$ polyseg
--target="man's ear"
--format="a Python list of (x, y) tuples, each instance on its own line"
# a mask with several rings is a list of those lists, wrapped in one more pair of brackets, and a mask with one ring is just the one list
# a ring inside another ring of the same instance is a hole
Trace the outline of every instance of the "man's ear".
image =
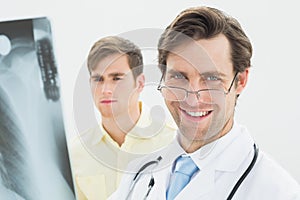
[(89, 77), (89, 86), (91, 90), (92, 88), (92, 79), (90, 75)]
[(144, 74), (139, 74), (141, 75), (137, 76), (136, 80), (137, 90), (139, 93), (142, 92), (143, 89), (145, 84), (145, 78)]
[(237, 94), (241, 94), (244, 88), (246, 87), (248, 79), (249, 72), (249, 68), (246, 68), (244, 72), (240, 72), (238, 75), (238, 82), (236, 92), (237, 90)]

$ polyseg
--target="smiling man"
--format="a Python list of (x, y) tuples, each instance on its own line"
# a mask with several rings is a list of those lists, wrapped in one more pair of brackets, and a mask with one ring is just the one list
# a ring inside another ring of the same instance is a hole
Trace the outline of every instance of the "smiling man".
[(233, 114), (237, 95), (241, 93), (247, 82), (248, 72), (248, 68), (238, 69), (243, 71), (234, 71), (232, 63), (230, 59), (230, 43), (223, 34), (219, 34), (208, 40), (201, 39), (197, 41), (189, 41), (186, 37), (184, 45), (180, 45), (169, 52), (166, 61), (161, 61), (162, 63), (166, 62), (166, 68), (161, 68), (164, 72), (162, 82), (159, 89), (164, 97), (166, 104), (174, 119), (180, 129), (180, 134), (179, 141), (181, 145), (188, 153), (196, 151), (200, 147), (221, 137), (227, 133), (233, 127)]
[(234, 119), (234, 112), (237, 99), (244, 89), (247, 83), (252, 52), (252, 45), (237, 20), (217, 9), (206, 7), (198, 7), (184, 10), (177, 17), (166, 29), (161, 36), (158, 46), (159, 54), (159, 65), (162, 72), (162, 77), (158, 89), (164, 98), (165, 102), (179, 129), (176, 140), (166, 149), (162, 151), (131, 163), (129, 169), (136, 172), (135, 176), (128, 173), (123, 179), (117, 192), (112, 195), (110, 199), (165, 199), (170, 200), (195, 199), (216, 200), (233, 199), (300, 199), (300, 188), (298, 183), (284, 170), (263, 152), (259, 151), (254, 141), (246, 128), (238, 124)]
[(89, 53), (87, 62), (90, 75), (90, 86), (95, 106), (101, 114), (101, 120), (98, 126), (78, 135), (71, 143), (71, 157), (72, 169), (76, 185), (77, 197), (78, 200), (95, 200), (106, 199), (117, 187), (128, 162), (132, 159), (157, 150), (164, 147), (172, 141), (174, 137), (175, 128), (170, 121), (166, 119), (162, 120), (161, 116), (156, 115), (146, 106), (139, 101), (139, 96), (144, 87), (145, 79), (143, 72), (143, 61), (141, 50), (134, 44), (130, 41), (116, 36), (109, 36), (101, 39), (94, 44)]

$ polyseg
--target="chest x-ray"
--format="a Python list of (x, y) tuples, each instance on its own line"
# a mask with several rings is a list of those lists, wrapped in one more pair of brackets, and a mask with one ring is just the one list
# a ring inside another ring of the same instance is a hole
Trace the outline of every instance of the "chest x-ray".
[(46, 18), (31, 19), (14, 21), (0, 22), (0, 200), (54, 200), (74, 200), (73, 185), (66, 142), (65, 132), (62, 114), (60, 98), (60, 88), (56, 63), (54, 58), (50, 24)]

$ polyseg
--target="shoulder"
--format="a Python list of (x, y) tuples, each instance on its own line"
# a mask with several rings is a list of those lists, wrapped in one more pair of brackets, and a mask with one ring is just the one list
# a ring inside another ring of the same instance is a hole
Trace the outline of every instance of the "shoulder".
[(272, 176), (268, 178), (275, 179), (288, 182), (288, 181), (296, 184), (297, 183), (286, 170), (275, 161), (271, 156), (266, 153), (262, 151), (260, 151), (260, 156), (258, 162), (257, 169), (258, 173), (261, 173), (261, 175), (265, 174), (265, 176)]
[(265, 195), (270, 195), (274, 196), (274, 195), (278, 196), (278, 199), (293, 199), (295, 198), (300, 199), (300, 186), (298, 182), (283, 168), (267, 154), (261, 151), (256, 165), (254, 169), (254, 173), (252, 175), (250, 179), (254, 182), (254, 185), (257, 184), (260, 186), (261, 192)]
[(90, 144), (94, 142), (96, 140), (100, 141), (104, 134), (102, 132), (100, 127), (98, 126), (94, 126), (96, 127), (90, 128), (82, 132), (77, 134), (70, 139), (69, 144), (70, 148), (73, 149), (83, 145), (84, 144)]
[(92, 130), (91, 128), (81, 133), (79, 133), (73, 136), (69, 141), (69, 147), (71, 152), (75, 151), (77, 149), (82, 147), (82, 137), (84, 137), (92, 133), (93, 132), (93, 128)]
[(154, 106), (150, 108), (146, 105), (142, 103), (142, 112), (140, 117), (137, 123), (134, 128), (131, 131), (132, 134), (137, 135), (145, 139), (149, 139), (152, 141), (156, 141), (161, 143), (164, 142), (165, 144), (169, 144), (171, 140), (173, 140), (174, 137), (177, 129), (177, 127), (175, 123), (172, 118), (168, 115), (167, 111), (165, 110), (160, 106)]
[(91, 150), (91, 148), (90, 148), (96, 141), (100, 141), (102, 136), (101, 135), (99, 132), (99, 128), (98, 126), (89, 129), (81, 133), (77, 134), (72, 138), (70, 140), (68, 143), (69, 151), (70, 155), (70, 159), (73, 164), (77, 161), (79, 165), (81, 161), (82, 163), (82, 159), (86, 159), (92, 157), (90, 152)]

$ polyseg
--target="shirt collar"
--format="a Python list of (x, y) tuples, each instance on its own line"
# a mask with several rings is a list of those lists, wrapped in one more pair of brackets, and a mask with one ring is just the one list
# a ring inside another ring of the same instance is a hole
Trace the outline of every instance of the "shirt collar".
[[(190, 156), (193, 160), (200, 170), (205, 168), (209, 166), (210, 169), (214, 165), (215, 170), (230, 171), (235, 171), (244, 159), (246, 154), (251, 151), (254, 142), (248, 132), (246, 128), (234, 122), (232, 129), (228, 133), (222, 137), (202, 147), (196, 151), (192, 153), (188, 154), (189, 153), (183, 153)], [(177, 144), (180, 146), (177, 138)], [(177, 155), (179, 156), (183, 154), (182, 153)]]
[(146, 129), (151, 125), (150, 111), (149, 107), (144, 104), (141, 103), (143, 102), (139, 102), (139, 104), (141, 112), (140, 116), (137, 122), (133, 128), (127, 133), (126, 137), (129, 137), (133, 139), (136, 138), (149, 138), (154, 133), (148, 130), (150, 129)]
[(94, 145), (98, 144), (107, 133), (103, 127), (102, 128), (102, 124), (100, 124), (98, 125), (92, 129), (91, 133), (88, 135), (91, 135), (90, 142), (91, 140), (92, 145)]
[[(139, 102), (139, 106), (141, 111), (141, 114), (136, 124), (127, 134), (125, 138), (125, 142), (129, 140), (135, 140), (151, 138), (156, 134), (161, 132), (161, 129), (165, 127), (166, 124), (172, 124), (172, 121), (169, 122), (167, 117), (166, 116), (161, 114), (162, 113), (160, 109), (154, 110), (156, 109), (150, 111), (149, 107), (141, 102)], [(94, 134), (93, 139), (93, 144), (95, 145), (102, 141), (102, 140), (106, 140), (116, 147), (120, 148), (116, 142), (111, 138), (107, 131), (103, 128), (103, 127), (101, 122), (100, 125), (96, 127)]]

